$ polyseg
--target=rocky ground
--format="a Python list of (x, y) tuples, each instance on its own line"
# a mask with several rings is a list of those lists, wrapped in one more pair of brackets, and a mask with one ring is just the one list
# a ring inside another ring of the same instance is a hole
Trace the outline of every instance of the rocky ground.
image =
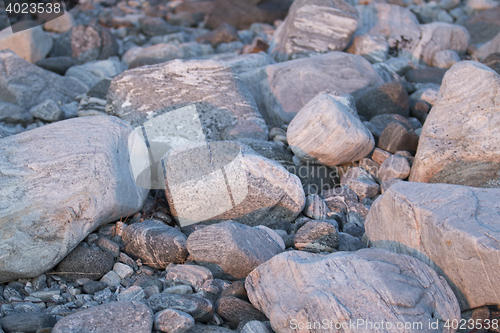
[[(260, 1), (200, 0), (148, 1), (86, 0), (58, 19), (12, 35), (4, 8), (0, 10), (0, 166), (0, 332), (79, 332), (254, 333), (327, 331), (360, 332), (500, 332), (500, 221), (500, 3), (496, 0), (372, 0), (276, 0)], [(27, 25), (36, 17), (20, 16), (17, 25)]]

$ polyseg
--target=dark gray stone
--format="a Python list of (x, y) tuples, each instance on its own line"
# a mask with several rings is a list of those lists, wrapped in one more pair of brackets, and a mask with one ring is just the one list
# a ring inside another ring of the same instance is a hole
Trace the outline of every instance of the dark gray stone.
[(381, 134), (377, 146), (382, 149), (394, 153), (398, 151), (409, 151), (415, 153), (417, 149), (419, 138), (417, 134), (411, 129), (399, 122), (390, 122)]
[(100, 80), (97, 84), (96, 84), (87, 92), (87, 96), (92, 97), (93, 97), (105, 100), (111, 83), (111, 79), (107, 78)]
[(297, 249), (315, 253), (322, 252), (333, 252), (338, 247), (339, 241), (338, 233), (335, 227), (331, 224), (324, 222), (312, 221), (307, 223), (298, 230), (295, 236), (294, 243)]
[(408, 118), (409, 114), (409, 98), (408, 94), (403, 86), (400, 82), (393, 81), (381, 85), (363, 92), (358, 92), (355, 99), (356, 107), (360, 116), (363, 116), (369, 119), (381, 114), (398, 114)]
[(236, 328), (241, 322), (255, 320), (264, 321), (268, 319), (263, 313), (258, 310), (250, 303), (233, 296), (226, 296), (221, 298), (216, 302), (215, 306), (217, 314), (221, 316), (224, 320), (228, 321), (233, 328)]
[(58, 57), (45, 58), (38, 60), (35, 64), (40, 67), (46, 70), (56, 73), (60, 75), (64, 75), (69, 68), (73, 66), (78, 65), (78, 61), (75, 59), (68, 56), (62, 56)]
[(99, 281), (89, 281), (83, 285), (83, 291), (87, 294), (95, 294), (95, 293), (104, 289), (108, 286), (105, 282)]
[(147, 16), (140, 19), (139, 22), (142, 33), (147, 36), (161, 36), (169, 34), (178, 32), (180, 31), (180, 27), (172, 25), (166, 22), (163, 18), (159, 17), (153, 17)]
[(39, 329), (50, 327), (54, 327), (56, 323), (56, 318), (55, 316), (43, 313), (20, 313), (18, 314), (12, 314), (0, 319), (0, 327), (7, 333), (21, 332), (28, 333), (35, 333)]
[(339, 234), (339, 240), (338, 251), (356, 251), (363, 248), (367, 248), (366, 247), (358, 238), (351, 235), (347, 233), (341, 232)]
[(213, 305), (209, 300), (191, 295), (183, 295), (163, 293), (159, 293), (151, 296), (146, 302), (147, 306), (156, 312), (166, 309), (176, 309), (188, 313), (197, 321), (202, 322), (206, 322), (210, 320), (214, 313)]
[(113, 257), (108, 253), (81, 246), (78, 246), (63, 259), (56, 268), (56, 271), (59, 276), (69, 279), (74, 280), (85, 277), (94, 280), (100, 279), (103, 275), (112, 270), (114, 263)]
[(231, 285), (223, 290), (220, 296), (220, 297), (233, 296), (240, 299), (249, 302), (243, 279), (238, 281), (234, 281)]
[(412, 69), (408, 70), (405, 75), (406, 79), (410, 82), (415, 83), (433, 83), (441, 85), (445, 73), (446, 73), (447, 69), (432, 67), (422, 67), (424, 68)]

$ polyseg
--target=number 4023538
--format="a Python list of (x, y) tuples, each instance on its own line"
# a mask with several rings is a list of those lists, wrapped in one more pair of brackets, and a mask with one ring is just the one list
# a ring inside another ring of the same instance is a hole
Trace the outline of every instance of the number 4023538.
[(60, 3), (13, 3), (15, 4), (9, 3), (6, 9), (5, 9), (8, 14), (13, 14), (11, 13), (20, 14), (38, 14), (45, 13), (49, 14), (54, 13), (59, 13), (63, 10)]

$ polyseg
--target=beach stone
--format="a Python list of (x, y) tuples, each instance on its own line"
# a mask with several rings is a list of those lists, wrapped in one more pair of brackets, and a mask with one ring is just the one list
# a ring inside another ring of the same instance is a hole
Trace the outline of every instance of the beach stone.
[(257, 228), (253, 228), (239, 223), (231, 222), (223, 222), (199, 229), (195, 231), (188, 237), (187, 244), (188, 252), (195, 262), (201, 265), (205, 265), (211, 270), (215, 277), (220, 277), (234, 279), (245, 278), (249, 272), (262, 263), (279, 253), (283, 251), (282, 247), (269, 235), (269, 231), (265, 231)]
[(210, 270), (204, 267), (195, 265), (174, 265), (170, 264), (167, 270), (166, 280), (171, 280), (177, 283), (181, 283), (190, 285), (197, 289), (201, 288), (206, 281), (213, 279), (212, 274)]
[(381, 193), (383, 194), (393, 185), (404, 180), (397, 178), (393, 178), (382, 182), (381, 187)]
[(115, 263), (113, 267), (113, 271), (122, 279), (128, 278), (134, 274), (134, 272), (133, 268), (125, 264), (119, 263), (120, 262), (116, 263)]
[[(65, 76), (69, 77), (73, 77), (77, 79), (88, 87), (88, 90), (92, 90), (100, 81), (111, 78), (125, 71), (126, 67), (119, 59), (118, 57), (110, 57), (109, 59), (89, 62), (82, 65), (74, 66), (67, 70)], [(106, 95), (102, 96), (94, 96), (102, 99), (106, 99)], [(89, 91), (88, 94), (92, 94), (94, 92)]]
[(67, 279), (74, 280), (81, 278), (87, 278), (93, 280), (98, 280), (113, 268), (114, 261), (112, 256), (105, 252), (88, 247), (78, 246), (73, 250), (56, 266), (56, 271), (59, 276)]
[(102, 281), (89, 281), (83, 285), (83, 290), (86, 294), (90, 294), (92, 295), (108, 287), (107, 283), (106, 283)]
[[(495, 103), (500, 85), (500, 77), (497, 73), (486, 66), (477, 62), (469, 61), (463, 61), (454, 65), (446, 74), (436, 103), (429, 114), (422, 130), (410, 180), (414, 182), (448, 183), (480, 187), (499, 187), (498, 171), (499, 165), (498, 152), (500, 148), (498, 144), (496, 126), (499, 114)], [(466, 102), (463, 97), (467, 96)]]
[(223, 61), (227, 62), (233, 69), (236, 73), (241, 74), (239, 73), (247, 72), (259, 67), (270, 65), (276, 63), (267, 53), (263, 52), (258, 52), (260, 53), (244, 54), (238, 55), (234, 56), (234, 55), (223, 59)]
[[(447, 320), (460, 320), (460, 310), (455, 296), (445, 280), (441, 278), (429, 267), (415, 258), (379, 249), (362, 249), (355, 252), (342, 252), (326, 255), (313, 254), (301, 251), (288, 251), (274, 257), (250, 273), (245, 283), (251, 303), (270, 319), (273, 330), (277, 332), (294, 332), (294, 324), (304, 326), (308, 323), (320, 322), (324, 318), (328, 318), (328, 323), (333, 322), (332, 327), (337, 322), (355, 322), (360, 319), (371, 321), (422, 323), (422, 328), (429, 324), (429, 320), (436, 321), (439, 331), (448, 332), (454, 331), (443, 327)], [(356, 327), (352, 328), (347, 327), (344, 332), (355, 332), (360, 331)], [(385, 332), (385, 328), (368, 330), (372, 332)], [(409, 328), (407, 332), (419, 332), (419, 328)], [(440, 313), (439, 318), (434, 318), (433, 313)], [(406, 309), (394, 313), (395, 309)]]
[[(496, 189), (485, 189), (445, 184), (428, 184), (408, 182), (400, 182), (390, 187), (379, 200), (374, 203), (366, 221), (366, 231), (372, 245), (411, 255), (429, 265), (448, 281), (459, 301), (462, 311), (486, 305), (498, 303), (498, 275), (495, 273), (498, 267), (497, 257), (499, 250), (497, 212), (499, 207), (500, 191)], [(388, 221), (397, 221), (389, 226)]]
[(172, 309), (182, 311), (189, 314), (197, 321), (202, 322), (206, 322), (211, 319), (214, 313), (213, 305), (209, 300), (192, 295), (182, 295), (163, 293), (153, 294), (145, 303), (154, 313), (167, 309)]
[(0, 101), (0, 122), (12, 124), (27, 124), (33, 122), (33, 117), (31, 113), (15, 105), (8, 103)]
[(206, 325), (198, 323), (197, 324), (196, 322), (194, 327), (187, 332), (190, 333), (233, 333), (238, 332), (238, 331), (230, 329), (220, 326), (210, 325)]
[(65, 119), (64, 118), (64, 113), (59, 106), (54, 100), (49, 99), (44, 102), (37, 105), (33, 106), (30, 110), (31, 115), (35, 118), (37, 118), (47, 122), (53, 122)]
[(108, 287), (116, 287), (120, 285), (121, 279), (120, 277), (117, 273), (113, 271), (108, 271), (100, 280), (100, 281), (106, 283)]
[(477, 59), (482, 61), (482, 60), (486, 59), (489, 55), (500, 52), (500, 31), (493, 39), (480, 46), (474, 53), (473, 51), (473, 56)]
[(265, 323), (260, 321), (254, 320), (247, 322), (243, 327), (240, 332), (243, 333), (271, 333), (273, 332), (268, 321)]
[(127, 147), (128, 137), (132, 130), (124, 121), (111, 117), (68, 119), (9, 137), (1, 139), (0, 152), (0, 171), (7, 176), (0, 179), (0, 202), (0, 229), (3, 234), (0, 259), (0, 282), (22, 277), (32, 277), (40, 275), (56, 265), (84, 239), (92, 231), (100, 226), (119, 219), (124, 216), (131, 216), (141, 209), (148, 192), (135, 184), (128, 168), (130, 156)]
[(321, 52), (322, 53), (332, 51), (342, 51), (345, 49), (357, 27), (358, 15), (356, 9), (346, 2), (342, 0), (331, 0), (327, 1), (323, 0), (298, 0), (293, 2), (283, 23), (278, 27), (273, 36), (273, 43), (277, 44), (272, 50), (271, 54), (275, 60), (280, 61), (288, 60), (291, 56), (296, 55)]
[(293, 167), (295, 166), (293, 162), (293, 154), (282, 142), (272, 141), (266, 141), (247, 138), (241, 138), (236, 141), (249, 147), (262, 156), (266, 158), (274, 161), (279, 163), (288, 170), (301, 178), (298, 174), (293, 172)]
[(0, 50), (5, 50), (9, 49), (21, 58), (31, 63), (34, 63), (41, 59), (45, 58), (49, 53), (53, 45), (53, 40), (50, 35), (42, 30), (39, 26), (13, 33), (10, 26), (0, 31)]
[(372, 156), (371, 158), (376, 162), (380, 164), (381, 164), (389, 157), (393, 155), (391, 153), (386, 151), (379, 148), (375, 148), (372, 154)]
[(140, 67), (146, 65), (153, 65), (163, 63), (175, 59), (180, 59), (184, 58), (184, 54), (182, 49), (178, 46), (173, 44), (164, 43), (160, 43), (155, 45), (149, 46), (143, 48), (139, 47), (128, 50), (122, 57), (125, 64), (129, 64), (129, 69)]
[(349, 48), (349, 52), (355, 54), (360, 55), (372, 63), (384, 62), (387, 58), (389, 53), (389, 44), (385, 36), (377, 35), (364, 35), (362, 36), (356, 36), (353, 40), (351, 47)]
[(131, 286), (117, 296), (117, 301), (128, 301), (126, 302), (135, 301), (140, 302), (145, 300), (146, 298), (146, 294), (144, 290), (144, 289), (139, 286)]
[(73, 16), (70, 12), (65, 12), (64, 14), (58, 17), (43, 24), (43, 29), (47, 31), (58, 33), (63, 33), (72, 29), (75, 24), (76, 24)]
[(49, 99), (66, 103), (72, 102), (79, 95), (87, 91), (84, 85), (74, 78), (64, 77), (48, 71), (25, 61), (12, 52), (8, 51), (0, 51), (0, 100), (6, 102), (13, 104), (28, 110), (32, 107)]
[(350, 169), (342, 176), (340, 184), (348, 186), (352, 190), (358, 195), (360, 201), (366, 198), (371, 198), (379, 194), (380, 187), (371, 174), (362, 167), (355, 167)]
[(297, 249), (315, 253), (322, 252), (334, 252), (338, 245), (339, 240), (338, 233), (334, 226), (330, 223), (318, 221), (312, 221), (307, 223), (298, 230), (295, 236), (294, 244)]
[(453, 50), (443, 50), (436, 53), (435, 54), (432, 60), (432, 66), (436, 67), (449, 69), (450, 68), (456, 63), (461, 61), (461, 60), (457, 52)]
[(186, 244), (186, 236), (176, 229), (166, 225), (148, 220), (143, 222), (131, 224), (123, 230), (122, 238), (125, 243), (124, 252), (134, 256), (140, 258), (144, 264), (156, 268), (164, 269), (170, 263), (178, 263), (184, 261), (187, 255)]
[(171, 309), (165, 309), (155, 314), (154, 319), (154, 329), (162, 332), (173, 333), (183, 333), (189, 330), (194, 327), (195, 321), (192, 316), (182, 311)]
[(50, 53), (50, 57), (57, 57), (64, 56), (71, 57), (80, 62), (87, 62), (97, 60), (101, 54), (103, 39), (98, 28), (92, 26), (82, 25), (77, 25), (54, 40), (54, 45)]
[(399, 122), (395, 121), (388, 124), (381, 134), (377, 146), (386, 151), (393, 153), (403, 150), (413, 152), (417, 151), (418, 142), (419, 138), (417, 134), (410, 128)]
[(72, 67), (78, 65), (78, 61), (70, 57), (53, 57), (49, 58), (44, 58), (39, 60), (35, 63), (37, 66), (60, 75), (64, 75), (68, 69)]
[(500, 6), (498, 6), (489, 10), (478, 11), (472, 15), (467, 18), (464, 24), (470, 34), (471, 38), (470, 43), (473, 44), (483, 44), (489, 41), (495, 37), (500, 31)]
[(339, 242), (337, 250), (340, 251), (356, 251), (367, 247), (364, 245), (358, 238), (347, 233), (342, 232), (338, 232)]
[(382, 78), (378, 75), (369, 62), (361, 56), (336, 51), (316, 56), (288, 61), (259, 68), (240, 74), (243, 81), (247, 84), (257, 103), (260, 112), (269, 125), (279, 127), (284, 123), (289, 123), (304, 106), (321, 92), (328, 90), (337, 92), (341, 94), (351, 93), (359, 89), (372, 87), (383, 82)]
[(230, 325), (236, 328), (241, 322), (256, 320), (261, 321), (266, 321), (267, 319), (265, 315), (254, 307), (252, 304), (247, 301), (245, 301), (233, 296), (225, 296), (218, 299), (215, 305), (216, 313), (222, 317), (226, 321), (230, 323)]
[(408, 161), (405, 157), (398, 155), (393, 155), (384, 160), (384, 161), (381, 165), (380, 170), (379, 168), (378, 178), (382, 181), (393, 179), (393, 178), (404, 179), (408, 177), (410, 173), (410, 166)]
[(100, 332), (104, 333), (119, 332), (150, 333), (153, 326), (153, 315), (151, 310), (141, 302), (112, 302), (84, 310), (72, 314), (59, 320), (52, 330), (52, 333), (75, 332)]
[(370, 89), (365, 92), (359, 92), (359, 95), (355, 99), (356, 106), (359, 115), (370, 119), (378, 115), (385, 114), (398, 114), (404, 117), (409, 117), (409, 97), (403, 85), (400, 82), (394, 81), (386, 83), (374, 88)]
[(43, 313), (36, 313), (31, 312), (27, 313), (21, 313), (8, 315), (0, 319), (0, 326), (6, 333), (17, 332), (37, 332), (37, 330), (44, 328), (52, 328), (56, 323), (56, 318), (55, 316)]
[(303, 213), (308, 217), (315, 220), (322, 220), (327, 218), (327, 214), (331, 212), (327, 205), (324, 201), (319, 195), (315, 194), (311, 194), (306, 197), (306, 204)]
[(287, 133), (287, 139), (292, 150), (297, 157), (304, 161), (318, 162), (324, 165), (331, 166), (339, 165), (358, 160), (368, 155), (374, 146), (374, 139), (370, 132), (360, 120), (355, 110), (337, 100), (335, 93), (323, 92), (307, 103), (290, 123)]
[(227, 23), (223, 23), (214, 30), (207, 33), (197, 38), (196, 41), (201, 42), (207, 42), (211, 44), (214, 48), (218, 45), (222, 43), (229, 43), (235, 41), (239, 41), (240, 39), (237, 32), (236, 28), (231, 25)]

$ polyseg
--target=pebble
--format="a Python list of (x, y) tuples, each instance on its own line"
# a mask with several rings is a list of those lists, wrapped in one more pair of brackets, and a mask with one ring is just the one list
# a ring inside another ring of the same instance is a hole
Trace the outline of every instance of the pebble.
[(176, 309), (188, 313), (197, 321), (202, 322), (206, 322), (210, 320), (214, 313), (213, 305), (209, 300), (191, 295), (183, 295), (160, 293), (152, 296), (146, 301), (146, 305), (155, 312), (157, 312), (166, 309)]
[(142, 301), (146, 299), (146, 295), (143, 289), (139, 286), (132, 286), (121, 292), (117, 297), (117, 301), (138, 301), (138, 302)]
[(162, 332), (171, 333), (183, 333), (188, 331), (195, 326), (195, 321), (193, 317), (187, 313), (178, 310), (172, 309), (166, 309), (156, 313), (154, 317), (154, 329)]
[(120, 276), (114, 271), (110, 271), (104, 275), (100, 280), (101, 282), (105, 282), (109, 287), (117, 286), (120, 284), (121, 280)]
[(128, 278), (134, 274), (134, 270), (130, 266), (120, 263), (115, 263), (113, 269), (114, 272), (122, 279)]

